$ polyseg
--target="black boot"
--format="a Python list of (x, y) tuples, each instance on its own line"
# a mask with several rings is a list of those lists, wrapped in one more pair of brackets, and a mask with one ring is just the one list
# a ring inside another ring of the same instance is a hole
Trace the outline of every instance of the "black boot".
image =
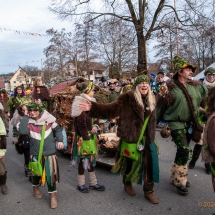
[(8, 194), (9, 191), (6, 184), (7, 175), (5, 172), (5, 174), (0, 176), (0, 185), (2, 194), (4, 195)]
[(210, 174), (211, 172), (210, 163), (205, 163), (206, 173), (206, 174)]
[(189, 192), (186, 186), (183, 186), (179, 187), (181, 186), (176, 186), (177, 189), (179, 193), (181, 193), (183, 195), (187, 195)]
[(193, 151), (193, 155), (191, 160), (189, 164), (189, 169), (193, 169), (195, 166), (195, 164), (198, 159), (201, 152), (202, 146), (203, 145), (195, 144)]

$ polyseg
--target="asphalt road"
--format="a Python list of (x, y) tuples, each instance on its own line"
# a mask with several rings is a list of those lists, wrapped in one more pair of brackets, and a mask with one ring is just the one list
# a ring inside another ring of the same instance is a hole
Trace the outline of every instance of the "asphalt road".
[[(61, 178), (60, 182), (57, 186), (58, 208), (54, 209), (49, 209), (49, 196), (47, 192), (47, 187), (41, 188), (43, 195), (43, 199), (35, 199), (31, 184), (25, 176), (23, 167), (24, 159), (23, 155), (18, 155), (12, 142), (11, 136), (8, 139), (8, 148), (6, 156), (6, 163), (8, 171), (8, 177), (7, 184), (10, 191), (8, 195), (0, 195), (0, 215), (24, 215), (30, 214), (37, 215), (41, 214), (78, 215), (115, 215), (125, 215), (129, 214), (134, 215), (138, 214), (151, 215), (176, 215), (180, 214), (187, 215), (204, 215), (215, 214), (215, 195), (212, 188), (211, 180), (211, 176), (205, 173), (203, 164), (199, 159), (194, 170), (189, 170), (188, 177), (191, 184), (188, 196), (181, 196), (170, 182), (170, 167), (175, 155), (175, 149), (174, 144), (170, 138), (166, 139), (162, 139), (158, 132), (156, 136), (160, 149), (159, 157), (160, 167), (160, 183), (155, 185), (155, 194), (159, 199), (159, 204), (155, 206), (144, 198), (144, 194), (140, 185), (134, 185), (137, 195), (133, 197), (126, 194), (123, 189), (122, 178), (111, 173), (109, 168), (97, 165), (96, 170), (96, 174), (100, 184), (104, 184), (106, 188), (105, 192), (92, 191), (87, 194), (82, 194), (76, 189), (77, 183), (77, 169), (70, 166), (70, 158), (58, 152)], [(192, 148), (195, 143), (191, 143)]]

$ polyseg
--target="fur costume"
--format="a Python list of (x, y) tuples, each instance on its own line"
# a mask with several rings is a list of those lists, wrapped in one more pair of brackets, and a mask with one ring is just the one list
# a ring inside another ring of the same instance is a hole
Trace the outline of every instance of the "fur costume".
[(147, 94), (151, 96), (144, 98), (147, 105), (146, 107), (141, 106), (138, 102), (135, 96), (135, 92), (136, 91), (132, 90), (120, 95), (117, 100), (109, 104), (99, 104), (92, 102), (92, 106), (90, 111), (88, 113), (89, 116), (103, 119), (106, 118), (110, 119), (114, 118), (118, 116), (121, 117), (119, 119), (117, 132), (117, 136), (124, 140), (128, 142), (137, 142), (141, 132), (142, 126), (146, 117), (150, 115), (149, 121), (146, 130), (146, 141), (149, 143), (154, 141), (155, 135), (156, 120), (155, 107), (155, 103), (151, 95), (151, 91)]
[(215, 113), (214, 113), (208, 118), (207, 123), (204, 129), (203, 143), (202, 152), (202, 160), (206, 162), (207, 163), (215, 163), (215, 158), (211, 152), (208, 147), (207, 139), (208, 131), (208, 127), (211, 121), (215, 117)]
[(209, 88), (215, 87), (215, 81), (212, 83), (209, 82), (205, 79), (204, 78), (203, 84), (206, 88), (211, 89)]
[(83, 103), (87, 103), (87, 100), (96, 102), (96, 99), (88, 96), (87, 94), (81, 94), (80, 96), (76, 96), (72, 104), (71, 113), (72, 117), (76, 117), (80, 115), (82, 112), (83, 111), (79, 108), (79, 104)]
[(92, 102), (91, 110), (87, 114), (92, 117), (103, 118), (107, 118), (111, 119), (119, 116), (117, 135), (119, 137), (127, 142), (137, 142), (139, 138), (142, 128), (144, 122), (147, 116), (150, 116), (145, 132), (145, 148), (143, 153), (140, 153), (138, 161), (134, 161), (121, 156), (112, 169), (112, 173), (118, 173), (123, 175), (123, 184), (129, 184), (133, 183), (142, 184), (142, 177), (144, 181), (144, 185), (143, 189), (145, 193), (153, 193), (154, 187), (153, 177), (152, 174), (153, 170), (152, 161), (152, 156), (150, 147), (150, 143), (154, 142), (155, 136), (156, 121), (155, 106), (155, 102), (150, 89), (149, 90), (147, 96), (142, 96), (139, 91), (138, 86), (132, 90), (120, 95), (115, 101), (109, 104), (99, 104)]

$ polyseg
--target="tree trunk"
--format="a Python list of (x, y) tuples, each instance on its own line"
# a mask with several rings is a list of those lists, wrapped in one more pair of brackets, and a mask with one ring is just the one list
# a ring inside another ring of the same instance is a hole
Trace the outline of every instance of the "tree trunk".
[(146, 40), (145, 36), (140, 33), (137, 33), (138, 47), (138, 61), (137, 70), (138, 74), (142, 73), (145, 70), (147, 70), (147, 63), (146, 46)]

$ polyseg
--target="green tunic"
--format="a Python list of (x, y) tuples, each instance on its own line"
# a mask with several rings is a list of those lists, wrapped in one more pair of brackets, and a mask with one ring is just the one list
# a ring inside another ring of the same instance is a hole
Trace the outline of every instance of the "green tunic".
[[(190, 122), (191, 120), (191, 115), (190, 110), (188, 106), (187, 101), (183, 92), (179, 87), (174, 84), (175, 86), (171, 91), (172, 96), (173, 95), (174, 99), (173, 103), (168, 107), (157, 107), (156, 109), (157, 117), (157, 121), (163, 120), (168, 122), (169, 121), (173, 121), (175, 122), (170, 122), (168, 123), (171, 130), (182, 129), (183, 129), (187, 126), (184, 122)], [(185, 86), (187, 90), (193, 101), (193, 103), (195, 110), (195, 114), (198, 118), (199, 114), (199, 109), (201, 101), (204, 99), (207, 94), (207, 90), (204, 86), (200, 84), (195, 86), (188, 84), (185, 85)]]
[(115, 90), (111, 91), (110, 90), (109, 99), (109, 103), (110, 103), (116, 100), (117, 98), (120, 94), (120, 92), (116, 92)]

